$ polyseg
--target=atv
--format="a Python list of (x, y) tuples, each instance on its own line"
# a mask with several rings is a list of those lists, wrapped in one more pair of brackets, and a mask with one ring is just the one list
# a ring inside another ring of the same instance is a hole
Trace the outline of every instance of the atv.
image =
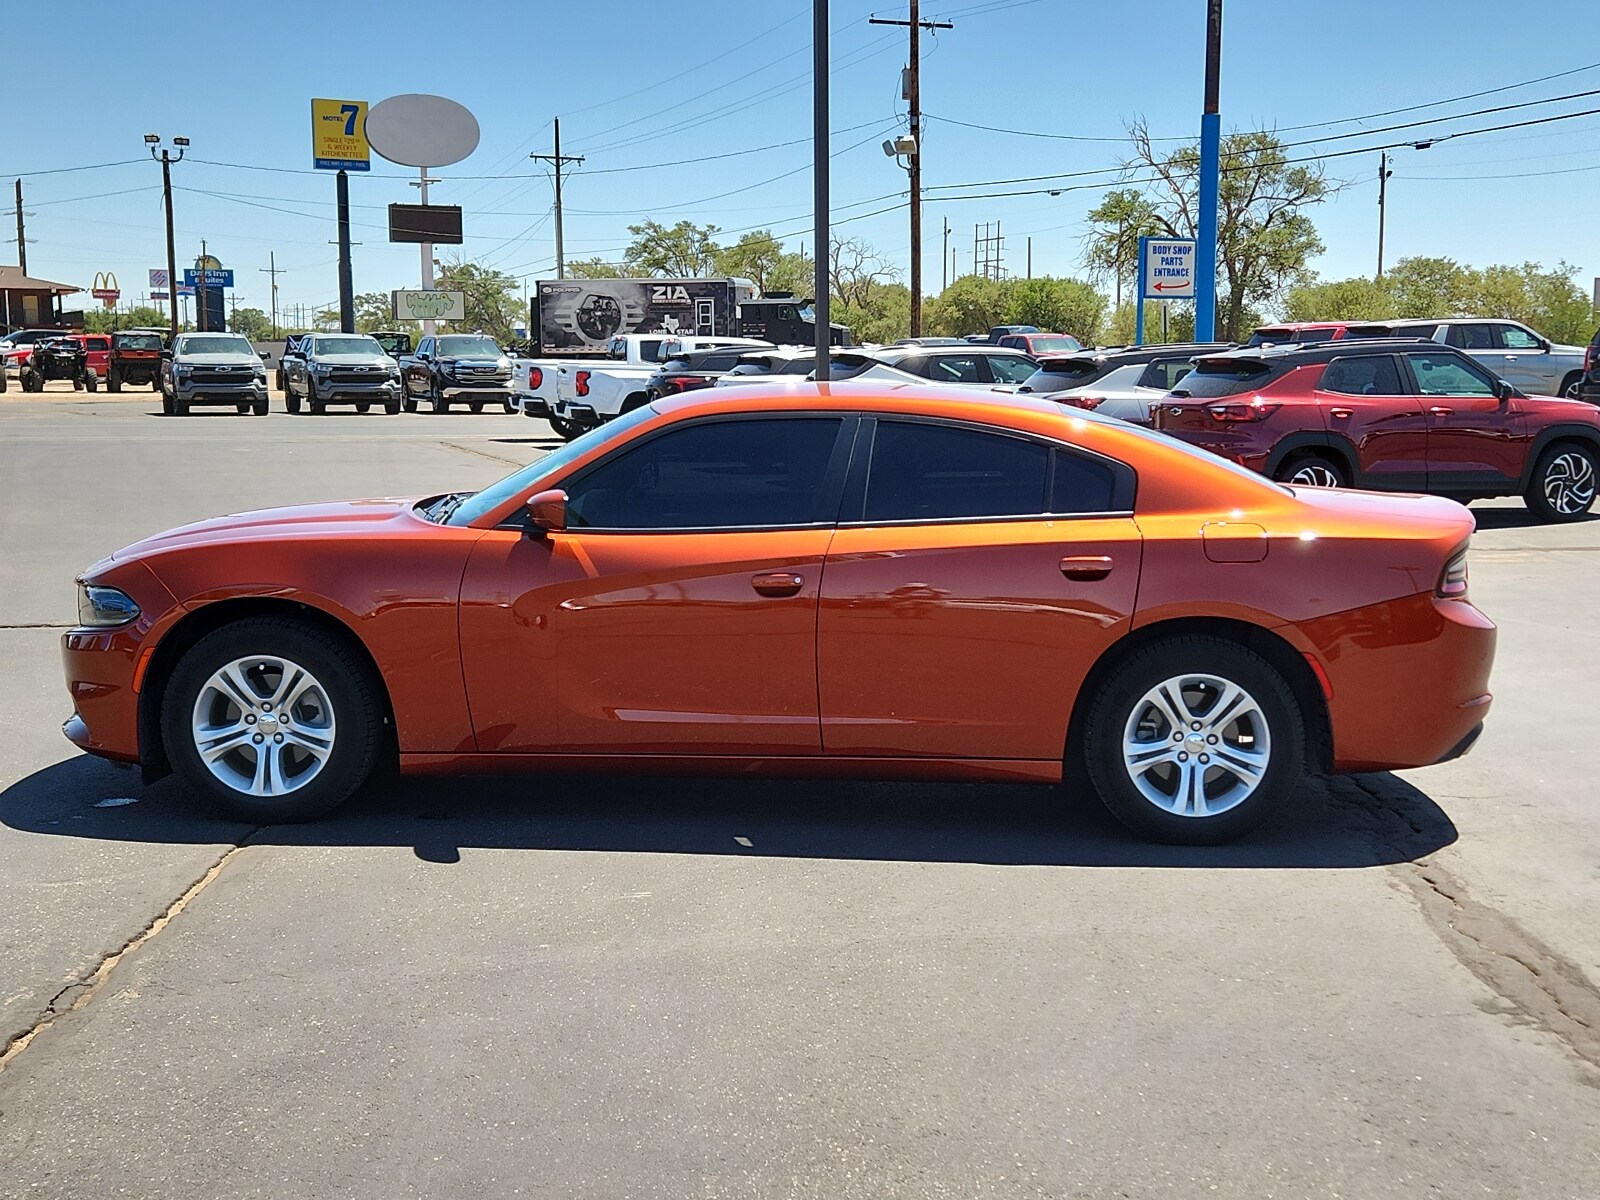
[(118, 331), (112, 335), (107, 380), (108, 392), (119, 393), (125, 383), (130, 386), (148, 385), (159, 392), (160, 356), (165, 340), (160, 333), (148, 331)]
[(97, 391), (99, 377), (87, 367), (87, 349), (84, 343), (69, 336), (62, 336), (36, 341), (29, 361), (22, 367), (21, 380), (24, 391), (43, 392), (46, 382), (53, 379), (66, 379), (71, 381), (75, 390)]

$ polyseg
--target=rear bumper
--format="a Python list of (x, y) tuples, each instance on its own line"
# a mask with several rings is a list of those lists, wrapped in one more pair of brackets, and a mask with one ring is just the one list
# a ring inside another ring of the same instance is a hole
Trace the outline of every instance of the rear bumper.
[(517, 396), (516, 401), (523, 415), (528, 417), (539, 418), (548, 418), (551, 414), (549, 402), (539, 397), (528, 395)]
[(574, 421), (588, 425), (598, 424), (599, 417), (596, 409), (592, 406), (575, 404), (558, 398), (551, 407), (553, 415), (569, 421)]
[(1297, 626), (1313, 645), (1333, 690), (1328, 705), (1333, 742), (1333, 768), (1338, 772), (1404, 769), (1432, 765), (1465, 754), (1478, 737), (1492, 701), (1489, 684), (1498, 633), (1492, 621), (1464, 600), (1441, 600), (1427, 593), (1328, 616)]

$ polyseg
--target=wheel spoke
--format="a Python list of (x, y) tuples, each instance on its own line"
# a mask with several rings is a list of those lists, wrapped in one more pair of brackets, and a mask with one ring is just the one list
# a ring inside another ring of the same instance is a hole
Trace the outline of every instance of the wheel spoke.
[(1160, 766), (1178, 763), (1179, 745), (1169, 741), (1161, 742), (1139, 742), (1130, 740), (1125, 745), (1124, 755), (1130, 769), (1140, 775)]
[(1253, 704), (1241, 688), (1230, 682), (1223, 689), (1203, 720), (1203, 730), (1208, 733), (1216, 733), (1237, 717), (1244, 715), (1241, 706), (1246, 703)]
[(285, 729), (282, 735), (285, 745), (293, 745), (308, 752), (320, 762), (325, 761), (332, 751), (333, 739), (331, 731), (324, 736), (320, 733), (303, 727), (293, 729)]
[(1252, 784), (1258, 782), (1265, 774), (1270, 761), (1268, 754), (1233, 746), (1224, 746), (1216, 749), (1212, 756), (1217, 765), (1233, 774), (1242, 782)]
[(196, 746), (205, 762), (212, 763), (244, 744), (248, 744), (253, 728), (242, 721), (230, 725), (198, 728), (195, 732)]
[(1192, 716), (1179, 688), (1172, 686), (1180, 681), (1172, 680), (1153, 690), (1146, 698), (1147, 702), (1161, 714), (1174, 732), (1188, 729)]
[(1193, 760), (1180, 765), (1180, 773), (1177, 810), (1180, 815), (1203, 816), (1209, 815), (1206, 803), (1203, 778), (1204, 770), (1202, 765)]
[(301, 668), (293, 664), (285, 664), (279, 683), (268, 699), (275, 709), (279, 710), (291, 707), (294, 701), (311, 681), (309, 675)]
[(254, 774), (249, 789), (252, 794), (260, 796), (270, 796), (276, 792), (274, 781), (277, 776), (275, 769), (276, 763), (276, 747), (271, 744), (257, 745)]
[(244, 712), (254, 712), (262, 700), (239, 669), (240, 663), (233, 663), (222, 668), (212, 677), (212, 684)]

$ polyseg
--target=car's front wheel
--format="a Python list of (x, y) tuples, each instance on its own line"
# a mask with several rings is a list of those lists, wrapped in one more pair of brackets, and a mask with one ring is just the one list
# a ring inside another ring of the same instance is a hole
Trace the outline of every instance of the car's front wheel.
[(1291, 687), (1267, 660), (1239, 643), (1208, 635), (1172, 637), (1143, 648), (1115, 669), (1092, 698), (1083, 730), (1083, 751), (1090, 778), (1109, 811), (1135, 832), (1158, 841), (1198, 845), (1230, 841), (1263, 820), (1284, 798), (1300, 778), (1305, 746), (1304, 718)]
[(350, 796), (370, 776), (380, 753), (383, 717), (377, 684), (352, 649), (329, 632), (284, 618), (251, 618), (226, 626), (202, 638), (179, 662), (163, 696), (162, 731), (169, 760), (182, 780), (232, 818), (259, 823), (302, 821), (324, 814)]
[(577, 421), (552, 415), (548, 420), (554, 432), (565, 441), (573, 441), (582, 434), (585, 430)]
[(1524, 499), (1526, 505), (1536, 518), (1548, 524), (1580, 520), (1590, 512), (1595, 502), (1597, 479), (1600, 475), (1600, 457), (1588, 446), (1572, 442), (1552, 445), (1540, 456)]

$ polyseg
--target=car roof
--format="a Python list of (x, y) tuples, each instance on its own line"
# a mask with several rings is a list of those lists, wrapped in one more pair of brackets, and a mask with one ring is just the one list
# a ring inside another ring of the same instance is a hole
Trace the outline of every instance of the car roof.
[(1198, 360), (1206, 362), (1227, 361), (1256, 362), (1270, 366), (1289, 360), (1300, 362), (1325, 362), (1333, 359), (1392, 354), (1398, 351), (1428, 346), (1430, 351), (1458, 353), (1454, 348), (1433, 343), (1426, 339), (1410, 337), (1368, 338), (1304, 344), (1277, 344), (1240, 348), (1197, 355)]
[(1268, 322), (1257, 327), (1256, 331), (1281, 329), (1295, 331), (1329, 329), (1341, 329), (1355, 322), (1340, 320), (1336, 321)]
[(1046, 355), (1040, 358), (1041, 370), (1059, 369), (1070, 364), (1110, 364), (1119, 366), (1131, 363), (1147, 363), (1159, 358), (1189, 358), (1236, 348), (1234, 343), (1220, 342), (1203, 343), (1167, 343), (1117, 347), (1087, 348), (1077, 351)]
[[(937, 357), (948, 354), (965, 356), (971, 354), (978, 343), (971, 343), (961, 346), (895, 346), (885, 347), (875, 352), (875, 356), (885, 362), (922, 357)], [(983, 343), (984, 353), (1023, 358), (1033, 357), (1015, 348)]]

